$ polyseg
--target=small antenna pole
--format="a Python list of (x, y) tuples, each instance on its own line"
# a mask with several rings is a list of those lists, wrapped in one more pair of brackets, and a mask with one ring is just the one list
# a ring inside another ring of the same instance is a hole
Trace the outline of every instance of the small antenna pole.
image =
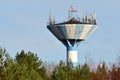
[(71, 5), (71, 7), (70, 14), (72, 19), (72, 15), (73, 11), (72, 12), (73, 8)]
[(77, 12), (77, 10), (73, 8), (73, 7), (72, 5), (69, 11), (69, 19), (71, 19), (73, 15), (73, 13)]
[(70, 11), (68, 11), (69, 15), (68, 13), (69, 16), (68, 17), (69, 21), (71, 19), (71, 15)]
[(53, 24), (52, 23), (51, 11), (49, 11), (49, 24)]

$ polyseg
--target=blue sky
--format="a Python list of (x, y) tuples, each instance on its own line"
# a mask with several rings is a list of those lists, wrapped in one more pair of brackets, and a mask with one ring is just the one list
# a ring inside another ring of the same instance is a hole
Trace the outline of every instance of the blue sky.
[(120, 27), (118, 23), (120, 22), (120, 11), (119, 9), (120, 5), (120, 1), (118, 0), (1, 0), (0, 3), (0, 45), (1, 47), (5, 47), (11, 56), (13, 57), (17, 54), (16, 53), (22, 51), (20, 50), (31, 51), (37, 53), (40, 58), (44, 61), (54, 61), (58, 62), (61, 60), (66, 60), (66, 49), (63, 44), (54, 37), (46, 28), (49, 14), (49, 10), (51, 13), (55, 18), (57, 22), (64, 21), (68, 16), (68, 12), (67, 12), (71, 4), (72, 5), (78, 10), (77, 16), (81, 16), (87, 12), (88, 14), (94, 11), (95, 8), (97, 16), (98, 23), (98, 27), (96, 31), (88, 38), (80, 44), (79, 49), (79, 63), (83, 63), (85, 62), (85, 58), (86, 56), (94, 61), (94, 62), (99, 63), (100, 61), (104, 61), (107, 63), (112, 63), (116, 62), (117, 56), (120, 55), (120, 35), (119, 37), (120, 31)]

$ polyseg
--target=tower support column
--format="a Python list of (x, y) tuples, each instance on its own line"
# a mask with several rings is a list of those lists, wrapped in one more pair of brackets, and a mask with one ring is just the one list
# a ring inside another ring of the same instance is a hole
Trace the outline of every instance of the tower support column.
[(72, 63), (74, 67), (77, 66), (78, 62), (78, 55), (77, 46), (68, 46), (67, 49), (67, 66), (68, 66)]

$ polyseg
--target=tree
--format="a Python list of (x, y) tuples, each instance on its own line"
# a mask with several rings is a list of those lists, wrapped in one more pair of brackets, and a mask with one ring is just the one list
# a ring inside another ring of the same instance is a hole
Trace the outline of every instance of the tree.
[(9, 76), (10, 70), (9, 72), (10, 68), (13, 66), (13, 59), (11, 58), (10, 57), (5, 48), (4, 49), (0, 48), (0, 80), (7, 80), (7, 77), (9, 80)]
[(37, 55), (31, 52), (25, 53), (25, 51), (23, 50), (19, 53), (17, 53), (15, 60), (15, 64), (14, 68), (15, 66), (14, 70), (15, 76), (14, 77), (15, 79), (24, 80), (28, 80), (26, 79), (31, 80), (43, 80), (44, 79), (45, 80), (46, 78), (46, 71), (44, 67), (43, 65), (42, 67), (42, 62), (37, 56)]
[(80, 72), (81, 80), (90, 80), (90, 74), (91, 74), (89, 66), (85, 63), (81, 68)]
[(94, 80), (109, 80), (108, 70), (106, 65), (103, 61), (102, 65), (98, 65), (97, 68), (96, 72), (94, 71), (92, 72), (91, 79)]

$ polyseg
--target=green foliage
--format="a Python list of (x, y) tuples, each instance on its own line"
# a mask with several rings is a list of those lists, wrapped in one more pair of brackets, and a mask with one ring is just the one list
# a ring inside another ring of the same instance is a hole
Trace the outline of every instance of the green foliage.
[(22, 50), (19, 54), (18, 52), (14, 60), (11, 58), (10, 57), (6, 51), (5, 49), (0, 48), (0, 80), (47, 80), (46, 70), (45, 69), (43, 65), (41, 64), (43, 63), (39, 58), (38, 56), (37, 58), (37, 55), (31, 52), (25, 53), (26, 52)]
[(40, 61), (39, 59), (36, 54), (35, 54), (31, 52), (26, 53), (22, 50), (19, 55), (19, 53), (17, 53), (15, 60), (16, 64), (20, 64), (21, 65), (25, 64), (28, 68), (29, 69), (33, 68), (34, 69), (37, 71), (38, 68), (41, 67), (42, 63), (41, 59)]
[(22, 50), (19, 54), (18, 52), (15, 59), (16, 66), (15, 64), (16, 69), (15, 67), (16, 70), (15, 71), (16, 73), (15, 78), (21, 80), (41, 80), (45, 79), (46, 75), (45, 77), (46, 73), (45, 71), (46, 71), (44, 67), (42, 65), (42, 61), (40, 60), (39, 59), (36, 54), (35, 54), (31, 52), (25, 53), (26, 52)]
[[(10, 71), (9, 71), (12, 65), (13, 66), (13, 60), (10, 57), (5, 48), (4, 49), (0, 48), (0, 80), (5, 80), (6, 78), (8, 78), (8, 73), (10, 73)], [(9, 71), (9, 72), (8, 72)]]
[(64, 62), (60, 61), (59, 65), (55, 68), (54, 72), (53, 70), (52, 80), (64, 80), (62, 79), (67, 80), (90, 80), (90, 69), (88, 65), (86, 64), (85, 64), (81, 67), (79, 66), (75, 68), (71, 65), (72, 66), (66, 66)]
[[(14, 59), (10, 57), (5, 48), (4, 49), (0, 48), (0, 80), (119, 80), (120, 78), (120, 69), (119, 65), (114, 64), (111, 68), (107, 68), (106, 64), (105, 63), (101, 64), (98, 64), (98, 66), (94, 68), (94, 70), (90, 68), (90, 66), (86, 63), (82, 65), (78, 65), (77, 67), (73, 67), (71, 63), (68, 67), (65, 62), (61, 61), (60, 62), (57, 66), (53, 69), (52, 69), (53, 71), (47, 75), (47, 71), (49, 71), (45, 69), (48, 69), (44, 67), (45, 63), (41, 62), (43, 61), (37, 57), (37, 55), (31, 52), (26, 52), (23, 50), (19, 53), (17, 53)], [(118, 63), (120, 63), (119, 61)]]
[(90, 74), (91, 74), (89, 66), (85, 63), (81, 68), (80, 70), (81, 80), (90, 80)]

